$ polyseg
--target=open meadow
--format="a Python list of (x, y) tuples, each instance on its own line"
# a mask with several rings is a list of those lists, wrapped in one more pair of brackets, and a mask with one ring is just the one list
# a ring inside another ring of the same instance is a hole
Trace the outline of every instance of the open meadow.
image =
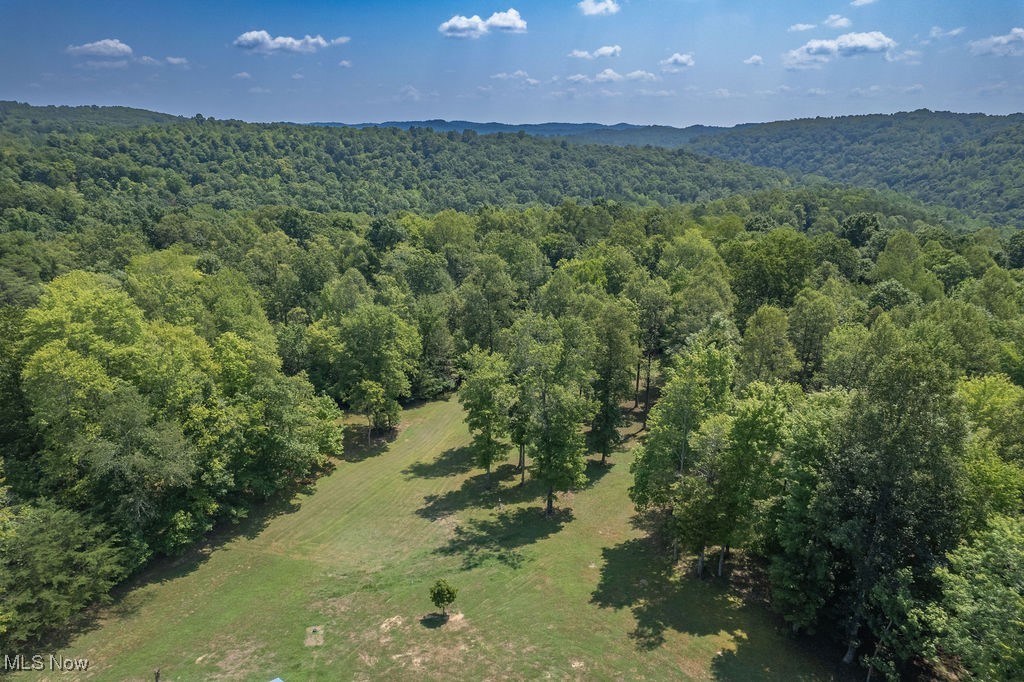
[[(687, 577), (665, 581), (667, 564), (645, 534), (631, 525), (633, 508), (627, 497), (629, 452), (617, 453), (607, 468), (588, 463), (589, 486), (558, 501), (555, 518), (544, 517), (540, 491), (528, 480), (522, 489), (510, 462), (496, 469), (501, 486), (487, 493), (482, 472), (472, 466), (468, 434), (458, 402), (453, 397), (407, 410), (396, 439), (360, 449), (361, 427), (353, 428), (347, 458), (308, 492), (221, 536), (203, 549), (146, 574), (61, 652), (92, 661), (86, 679), (149, 679), (159, 666), (162, 680), (236, 679), (241, 680), (438, 679), (558, 679), (829, 680), (836, 676), (819, 657), (787, 637), (783, 626), (761, 606), (745, 604), (739, 589)], [(437, 577), (445, 577), (460, 591), (448, 622), (435, 616), (426, 592)]]

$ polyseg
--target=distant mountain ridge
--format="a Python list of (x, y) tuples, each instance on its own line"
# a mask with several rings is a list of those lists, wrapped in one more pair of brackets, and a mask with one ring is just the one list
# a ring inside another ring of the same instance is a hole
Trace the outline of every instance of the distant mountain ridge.
[(949, 206), (995, 224), (1024, 228), (1024, 112), (1006, 115), (966, 114), (923, 109), (910, 112), (810, 118), (722, 127), (696, 125), (688, 127), (554, 123), (518, 125), (435, 120), (360, 124), (356, 127), (431, 128), (438, 132), (472, 130), (481, 134), (504, 132), (561, 138), (573, 143), (681, 149), (712, 157), (782, 170), (799, 178), (820, 178), (849, 185), (900, 191), (927, 203)]

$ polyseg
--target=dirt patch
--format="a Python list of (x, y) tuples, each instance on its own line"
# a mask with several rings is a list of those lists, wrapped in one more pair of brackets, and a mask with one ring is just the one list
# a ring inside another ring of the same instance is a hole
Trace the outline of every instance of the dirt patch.
[(581, 671), (586, 667), (583, 661), (573, 659), (570, 662), (572, 669)]
[(444, 627), (449, 630), (461, 630), (468, 625), (463, 613), (459, 612), (460, 613), (452, 613), (448, 615), (448, 619)]
[(372, 656), (364, 652), (359, 652), (358, 656), (361, 663), (362, 663), (368, 667), (372, 667), (377, 664), (378, 659), (376, 656)]
[(390, 631), (392, 628), (400, 626), (404, 623), (403, 616), (397, 615), (385, 620), (380, 626), (380, 630), (385, 633)]
[(304, 644), (307, 647), (322, 646), (324, 643), (324, 630), (323, 626), (310, 626), (305, 629), (306, 634)]
[(215, 638), (211, 643), (214, 653), (204, 655), (199, 659), (207, 659), (217, 655), (221, 657), (213, 663), (219, 672), (212, 674), (211, 679), (224, 680), (244, 680), (251, 679), (259, 674), (267, 662), (260, 647), (257, 643), (250, 641), (239, 642), (230, 638)]

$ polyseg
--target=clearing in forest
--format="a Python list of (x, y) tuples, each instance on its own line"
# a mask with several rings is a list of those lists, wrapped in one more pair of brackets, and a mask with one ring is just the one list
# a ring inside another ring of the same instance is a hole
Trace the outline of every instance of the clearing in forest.
[[(152, 569), (60, 653), (91, 660), (85, 679), (149, 679), (159, 666), (162, 680), (224, 680), (453, 679), (515, 679), (830, 680), (838, 673), (809, 648), (787, 637), (780, 621), (721, 582), (667, 576), (666, 560), (632, 523), (633, 509), (628, 497), (630, 452), (616, 453), (609, 466), (588, 465), (589, 486), (559, 500), (554, 518), (543, 516), (541, 491), (529, 482), (521, 489), (510, 461), (496, 468), (496, 490), (486, 492), (483, 472), (473, 467), (461, 408), (455, 397), (406, 410), (397, 436), (360, 450), (361, 432), (349, 439), (350, 450), (334, 471), (317, 482), (314, 489), (253, 518), (186, 557)], [(442, 576), (459, 591), (447, 621), (434, 615), (427, 591)]]

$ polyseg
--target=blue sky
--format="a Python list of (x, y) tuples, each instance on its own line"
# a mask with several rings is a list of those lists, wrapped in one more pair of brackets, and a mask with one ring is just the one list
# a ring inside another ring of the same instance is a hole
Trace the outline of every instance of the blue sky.
[(43, 104), (119, 104), (176, 113), (260, 121), (376, 121), (438, 118), (514, 122), (578, 121), (724, 125), (801, 117), (923, 109), (1004, 113), (1024, 111), (1024, 2), (1017, 0), (934, 1), (890, 0), (781, 1), (777, 0), (460, 0), (436, 2), (138, 1), (0, 0), (0, 98)]

